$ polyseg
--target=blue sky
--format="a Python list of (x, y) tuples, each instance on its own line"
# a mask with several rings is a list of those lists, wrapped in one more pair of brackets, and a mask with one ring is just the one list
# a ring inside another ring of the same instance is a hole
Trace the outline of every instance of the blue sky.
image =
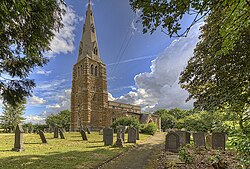
[[(178, 82), (178, 76), (185, 66), (188, 60), (192, 55), (193, 50), (198, 40), (199, 31), (198, 30), (200, 24), (195, 25), (190, 32), (187, 38), (169, 38), (158, 29), (154, 34), (143, 34), (141, 24), (136, 22), (139, 18), (130, 8), (128, 0), (92, 0), (99, 50), (102, 59), (107, 66), (107, 72), (108, 88), (110, 99), (133, 104), (141, 105), (144, 111), (153, 111), (159, 108), (166, 108), (168, 109), (178, 107), (186, 109), (192, 107), (192, 101), (185, 104), (185, 100), (188, 95), (184, 90), (180, 89)], [(78, 48), (82, 33), (82, 27), (84, 22), (87, 5), (87, 0), (66, 0), (67, 8), (67, 12), (64, 18), (65, 27), (57, 34), (51, 44), (52, 51), (46, 54), (50, 58), (50, 62), (44, 67), (35, 69), (29, 78), (35, 79), (37, 86), (34, 90), (33, 97), (29, 98), (27, 103), (25, 115), (27, 121), (38, 122), (42, 122), (46, 116), (52, 113), (56, 113), (62, 110), (70, 108), (70, 99), (72, 75), (73, 66), (76, 62), (78, 55)], [(193, 19), (185, 16), (182, 22), (184, 26), (188, 26)]]

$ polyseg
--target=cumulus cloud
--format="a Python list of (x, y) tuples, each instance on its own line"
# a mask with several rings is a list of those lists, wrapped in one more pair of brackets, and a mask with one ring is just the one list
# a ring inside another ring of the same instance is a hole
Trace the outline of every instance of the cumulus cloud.
[(47, 55), (49, 56), (47, 57), (53, 57), (53, 55), (61, 53), (68, 54), (66, 53), (71, 52), (75, 49), (74, 44), (74, 40), (75, 36), (74, 32), (76, 25), (76, 23), (80, 21), (81, 19), (75, 12), (72, 8), (68, 6), (68, 7), (65, 8), (66, 12), (66, 13), (63, 17), (62, 23), (63, 21), (64, 26), (59, 32), (55, 32), (55, 36), (51, 42), (50, 46), (51, 50)]
[(46, 105), (46, 108), (50, 110), (50, 111), (57, 112), (68, 109), (69, 111), (70, 109), (71, 89), (68, 89), (64, 90), (62, 91), (64, 92), (58, 93), (58, 95), (53, 98), (52, 99), (56, 101), (56, 103), (51, 105)]
[(146, 72), (136, 75), (134, 79), (137, 87), (137, 91), (132, 91), (127, 94), (116, 99), (116, 101), (126, 102), (127, 103), (141, 105), (145, 111), (151, 111), (160, 108), (164, 108), (169, 109), (177, 107), (185, 109), (191, 108), (193, 105), (193, 101), (185, 102), (185, 101), (188, 96), (188, 92), (180, 88), (179, 81), (179, 76), (181, 72), (185, 67), (189, 58), (193, 56), (193, 52), (196, 45), (198, 41), (198, 37), (200, 33), (199, 28), (203, 23), (199, 23), (194, 26), (190, 31), (187, 37), (178, 39), (172, 42), (170, 46), (165, 49), (163, 53), (159, 55), (156, 59), (152, 61), (151, 72)]
[(36, 105), (40, 105), (46, 103), (46, 100), (37, 96), (33, 95), (35, 96), (33, 96), (29, 98), (28, 97), (27, 104), (27, 105), (32, 106)]
[(28, 115), (30, 116), (25, 116), (25, 123), (40, 124), (45, 124), (45, 120), (46, 118), (42, 116), (38, 115)]

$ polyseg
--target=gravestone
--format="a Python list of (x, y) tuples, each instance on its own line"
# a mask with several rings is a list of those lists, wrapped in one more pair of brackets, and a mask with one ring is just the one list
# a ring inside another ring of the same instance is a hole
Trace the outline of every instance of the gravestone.
[(54, 130), (54, 138), (58, 138), (58, 132), (59, 132), (57, 127), (55, 127)]
[(47, 143), (47, 141), (45, 137), (44, 132), (41, 130), (39, 130), (38, 133), (42, 141), (42, 143)]
[(136, 143), (137, 136), (137, 132), (135, 128), (129, 128), (128, 131), (128, 143)]
[(214, 132), (216, 133), (212, 133), (212, 148), (214, 149), (218, 149), (225, 150), (226, 138), (226, 133), (220, 132)]
[(58, 129), (59, 133), (61, 139), (65, 139), (65, 137), (62, 129)]
[(205, 147), (206, 146), (205, 141), (205, 133), (203, 132), (195, 132), (197, 133), (193, 133), (194, 145), (198, 147)]
[(179, 135), (180, 141), (180, 145), (183, 145), (190, 144), (190, 133), (186, 131), (178, 130), (174, 132)]
[(15, 139), (14, 148), (12, 148), (12, 151), (15, 151), (20, 152), (24, 150), (23, 141), (23, 135), (24, 131), (21, 124), (19, 124), (16, 126), (15, 135)]
[[(118, 126), (117, 126), (116, 130), (117, 128), (117, 138), (122, 138), (122, 139), (124, 143), (125, 135), (125, 130), (126, 130), (125, 126), (120, 126), (122, 125)], [(118, 135), (119, 135), (119, 136), (118, 137)]]
[(86, 129), (88, 134), (91, 134), (90, 129), (87, 125)]
[(212, 135), (210, 134), (206, 136), (205, 137), (206, 147), (210, 147), (211, 149), (212, 145)]
[(113, 144), (113, 133), (114, 133), (112, 128), (104, 128), (103, 130), (103, 134), (104, 146), (108, 146)]
[(139, 128), (136, 128), (136, 139), (139, 140), (140, 140)]
[(177, 153), (180, 146), (180, 138), (178, 134), (174, 132), (170, 131), (166, 136), (165, 151), (168, 151)]
[(123, 147), (124, 141), (123, 142), (122, 138), (117, 138), (116, 144), (114, 144), (118, 147)]
[(80, 131), (82, 138), (83, 141), (88, 140), (87, 137), (86, 132), (83, 130)]
[(103, 129), (100, 129), (99, 131), (99, 135), (103, 135)]

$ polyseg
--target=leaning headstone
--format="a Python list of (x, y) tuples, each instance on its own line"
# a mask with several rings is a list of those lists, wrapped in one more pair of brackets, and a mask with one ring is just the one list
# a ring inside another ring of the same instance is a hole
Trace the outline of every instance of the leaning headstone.
[(112, 128), (104, 128), (103, 130), (103, 134), (104, 146), (108, 146), (113, 144), (113, 133), (114, 133)]
[(80, 131), (82, 138), (83, 141), (88, 140), (87, 137), (86, 132), (83, 130)]
[(179, 135), (180, 141), (180, 145), (183, 145), (190, 144), (190, 133), (186, 131), (178, 130), (174, 132)]
[(139, 128), (136, 128), (136, 139), (139, 140), (140, 140)]
[(12, 151), (16, 151), (20, 152), (24, 150), (23, 141), (23, 135), (24, 131), (21, 124), (19, 124), (16, 126), (15, 135), (15, 139), (14, 148), (12, 148)]
[(226, 133), (220, 132), (215, 132), (217, 133), (212, 133), (212, 148), (214, 149), (218, 149), (225, 150), (226, 138)]
[(211, 149), (212, 145), (212, 135), (210, 134), (206, 136), (205, 137), (206, 147), (210, 147)]
[(58, 132), (59, 132), (57, 127), (55, 127), (54, 130), (54, 138), (58, 138)]
[(198, 147), (205, 147), (205, 133), (203, 132), (195, 132), (194, 134), (193, 132), (194, 145)]
[(59, 133), (61, 139), (65, 139), (65, 137), (62, 129), (58, 129)]
[(90, 132), (90, 129), (87, 125), (86, 129), (88, 134), (92, 134)]
[(129, 128), (128, 131), (128, 143), (136, 143), (137, 133), (135, 128)]
[(44, 132), (41, 130), (39, 130), (38, 133), (42, 141), (42, 143), (47, 143), (47, 141), (45, 137)]
[(178, 134), (174, 132), (170, 131), (166, 136), (165, 151), (168, 151), (177, 153), (180, 146), (180, 138)]

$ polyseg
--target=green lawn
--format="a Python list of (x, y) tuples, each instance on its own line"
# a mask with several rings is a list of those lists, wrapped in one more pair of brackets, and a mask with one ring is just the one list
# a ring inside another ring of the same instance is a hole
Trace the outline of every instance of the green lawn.
[[(25, 151), (21, 152), (15, 152), (10, 150), (13, 148), (14, 142), (14, 134), (0, 134), (0, 169), (21, 169), (23, 168), (28, 169), (39, 169), (37, 168), (45, 169), (49, 168), (60, 169), (71, 169), (92, 168), (105, 161), (109, 159), (123, 151), (125, 151), (128, 147), (134, 145), (127, 143), (125, 138), (125, 148), (117, 148), (109, 146), (104, 146), (102, 139), (103, 136), (96, 132), (92, 132), (88, 137), (88, 141), (82, 141), (80, 133), (77, 132), (73, 133), (65, 133), (66, 140), (58, 139), (54, 139), (52, 133), (45, 133), (48, 143), (46, 144), (42, 144), (39, 135), (35, 134), (24, 134), (24, 145)], [(140, 139), (137, 144), (142, 144), (149, 135), (140, 134)], [(116, 139), (114, 136), (114, 142)]]

